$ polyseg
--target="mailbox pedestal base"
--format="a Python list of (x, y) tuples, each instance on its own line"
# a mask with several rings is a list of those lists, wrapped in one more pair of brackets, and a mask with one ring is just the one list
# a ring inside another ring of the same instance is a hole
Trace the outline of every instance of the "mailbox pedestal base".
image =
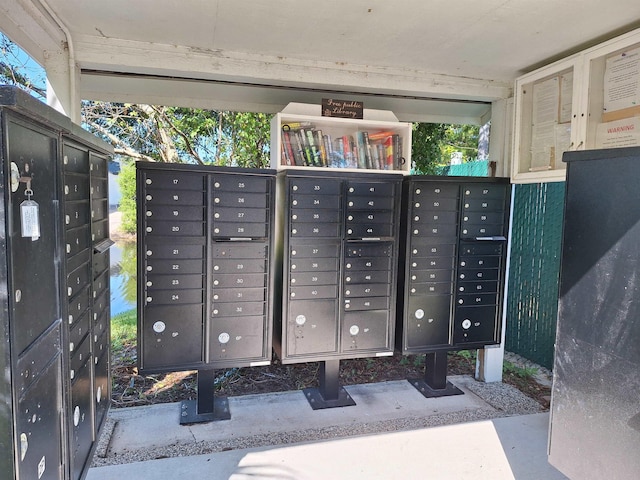
[(313, 410), (357, 405), (345, 389), (339, 385), (339, 360), (332, 360), (320, 362), (319, 379), (319, 388), (309, 388), (303, 389), (304, 394)]
[(180, 425), (187, 425), (197, 423), (204, 423), (223, 420), (229, 420), (231, 416), (227, 398), (223, 397), (214, 398), (214, 389), (215, 370), (198, 370), (197, 377), (197, 400), (186, 400), (181, 402), (180, 415)]
[(425, 376), (421, 379), (407, 379), (421, 394), (427, 398), (432, 398), (464, 394), (464, 392), (446, 380), (447, 372), (447, 351), (428, 353), (425, 357)]

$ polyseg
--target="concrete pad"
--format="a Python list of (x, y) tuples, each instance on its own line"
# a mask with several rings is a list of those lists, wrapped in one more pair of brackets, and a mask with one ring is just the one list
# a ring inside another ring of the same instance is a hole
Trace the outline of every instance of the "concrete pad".
[(187, 457), (163, 459), (120, 465), (90, 468), (86, 480), (109, 480), (120, 478), (147, 480), (177, 476), (191, 476), (195, 478), (245, 480), (271, 479), (320, 480), (333, 479), (368, 480), (401, 478), (405, 480), (430, 478), (428, 479), (561, 480), (566, 478), (547, 463), (546, 453), (549, 413), (543, 413), (414, 430), (347, 438), (282, 447), (247, 449)]
[(274, 434), (293, 431), (300, 432), (331, 427), (346, 427), (365, 423), (408, 418), (417, 418), (482, 409), (494, 410), (479, 397), (464, 386), (464, 379), (451, 376), (450, 380), (464, 391), (465, 395), (426, 399), (406, 380), (349, 386), (345, 387), (357, 404), (354, 406), (313, 411), (302, 391), (272, 393), (229, 398), (230, 420), (183, 426), (179, 424), (180, 404), (176, 403), (112, 410), (109, 415), (116, 423), (109, 449), (109, 455), (121, 455), (141, 449), (150, 449), (204, 442), (214, 442), (262, 435), (275, 437)]

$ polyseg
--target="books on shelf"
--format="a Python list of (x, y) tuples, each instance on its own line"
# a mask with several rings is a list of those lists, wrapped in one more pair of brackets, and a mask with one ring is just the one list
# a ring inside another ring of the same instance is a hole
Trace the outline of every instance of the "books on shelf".
[(404, 162), (402, 148), (402, 137), (396, 132), (389, 130), (359, 130), (354, 134), (342, 135), (334, 138), (330, 135), (325, 133), (311, 122), (290, 122), (282, 124), (282, 153), (282, 164), (288, 166), (304, 166), (338, 168), (348, 168), (390, 170), (401, 170)]

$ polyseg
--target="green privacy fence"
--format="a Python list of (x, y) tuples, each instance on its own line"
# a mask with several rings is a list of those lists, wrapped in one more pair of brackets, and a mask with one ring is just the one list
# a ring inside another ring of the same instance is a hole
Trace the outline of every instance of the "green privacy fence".
[(452, 165), (441, 167), (437, 167), (436, 172), (437, 175), (452, 176), (469, 176), (484, 177), (488, 176), (488, 169), (489, 161), (482, 160), (484, 161), (474, 161), (456, 165)]
[(564, 193), (565, 185), (563, 182), (515, 185), (511, 245), (510, 272), (508, 283), (506, 339), (505, 349), (518, 354), (548, 368), (552, 368), (556, 327)]

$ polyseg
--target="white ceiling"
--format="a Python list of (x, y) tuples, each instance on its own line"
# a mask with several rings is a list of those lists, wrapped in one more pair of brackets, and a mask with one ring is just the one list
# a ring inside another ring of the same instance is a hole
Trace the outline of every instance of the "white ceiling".
[[(147, 96), (186, 104), (207, 97), (211, 102), (262, 105), (263, 110), (277, 110), (287, 100), (304, 101), (340, 92), (343, 96), (363, 95), (367, 107), (397, 102), (408, 117), (428, 104), (436, 116), (449, 110), (432, 98), (462, 100), (469, 103), (454, 104), (452, 115), (481, 115), (487, 111), (486, 102), (509, 96), (514, 79), (533, 68), (640, 26), (640, 0), (215, 0), (0, 0), (0, 28), (46, 65), (48, 49), (69, 34), (72, 54), (81, 71), (81, 94), (86, 98), (131, 99)], [(53, 20), (63, 25), (59, 32), (48, 26), (49, 46), (43, 33), (26, 22), (24, 12), (39, 19), (40, 26)], [(177, 83), (167, 82), (167, 76), (181, 80)]]

